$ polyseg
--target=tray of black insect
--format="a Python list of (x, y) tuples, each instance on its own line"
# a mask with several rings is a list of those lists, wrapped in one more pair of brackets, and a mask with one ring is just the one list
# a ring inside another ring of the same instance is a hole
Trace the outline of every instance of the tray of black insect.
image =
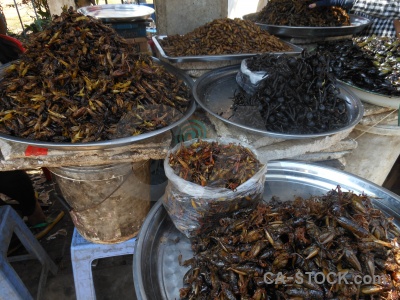
[(252, 21), (254, 22), (263, 29), (267, 30), (270, 33), (277, 36), (291, 38), (306, 38), (327, 37), (331, 37), (351, 35), (355, 35), (362, 31), (366, 27), (372, 22), (369, 19), (361, 16), (355, 15), (350, 14), (350, 25), (337, 26), (331, 27), (323, 27), (301, 26), (292, 26), (278, 25), (266, 24), (255, 21), (258, 13), (251, 13), (253, 14), (244, 15), (243, 19)]
[(400, 103), (400, 96), (392, 96), (386, 95), (379, 93), (370, 91), (364, 88), (361, 88), (351, 84), (344, 81), (338, 81), (340, 82), (344, 85), (350, 90), (364, 102), (379, 106), (392, 108), (395, 109), (399, 109)]
[(398, 62), (400, 59), (400, 41), (394, 37), (382, 37), (372, 36), (370, 37), (358, 37), (351, 39), (344, 39), (339, 41), (319, 43), (314, 50), (320, 52), (328, 53), (330, 56), (330, 64), (336, 78), (347, 87), (364, 102), (380, 106), (398, 109), (400, 104), (400, 65)]
[[(393, 237), (399, 231), (391, 225), (399, 226), (400, 216), (400, 197), (380, 186), (349, 173), (333, 168), (311, 163), (284, 160), (268, 162), (264, 194), (265, 204), (269, 204), (273, 196), (283, 202), (296, 200), (298, 204), (302, 203), (301, 198), (316, 205), (313, 212), (302, 215), (290, 214), (288, 205), (281, 208), (287, 212), (280, 214), (272, 212), (260, 214), (260, 218), (270, 215), (269, 226), (262, 218), (260, 222), (266, 229), (261, 231), (265, 238), (257, 238), (258, 232), (255, 227), (248, 230), (243, 225), (253, 220), (257, 223), (258, 218), (238, 219), (228, 232), (228, 239), (243, 235), (240, 244), (244, 255), (235, 256), (237, 243), (225, 243), (225, 237), (217, 234), (207, 236), (212, 239), (209, 249), (213, 249), (217, 245), (223, 248), (211, 253), (204, 250), (204, 256), (197, 255), (195, 260), (191, 241), (176, 229), (160, 200), (155, 204), (143, 223), (136, 246), (133, 264), (133, 275), (137, 300), (160, 300), (189, 299), (193, 293), (210, 295), (217, 290), (222, 294), (234, 290), (239, 293), (246, 291), (251, 299), (258, 288), (263, 288), (270, 296), (256, 299), (277, 299), (276, 292), (285, 298), (290, 298), (296, 294), (311, 299), (307, 294), (312, 294), (317, 299), (339, 298), (345, 292), (351, 293), (343, 298), (356, 299), (359, 291), (374, 293), (374, 297), (385, 296), (392, 286), (371, 285), (365, 284), (360, 287), (349, 281), (345, 289), (335, 285), (333, 280), (322, 282), (313, 291), (301, 285), (295, 289), (292, 284), (263, 285), (263, 272), (273, 266), (277, 267), (270, 273), (285, 272), (295, 268), (304, 269), (304, 258), (313, 265), (312, 270), (325, 271), (324, 262), (333, 264), (332, 255), (325, 255), (327, 251), (335, 257), (340, 257), (340, 266), (342, 271), (348, 270), (350, 274), (370, 274), (365, 267), (367, 263), (363, 264), (361, 269), (358, 262), (363, 260), (363, 254), (372, 254), (367, 244), (382, 254), (398, 248), (398, 243), (394, 240), (392, 244), (384, 237), (388, 234)], [(342, 194), (338, 197), (355, 195), (344, 205), (332, 205), (332, 209), (327, 211), (322, 208), (329, 199), (324, 197), (329, 191), (336, 190), (339, 184)], [(339, 251), (348, 241), (343, 235), (343, 226), (347, 225), (347, 230), (356, 232), (347, 236), (351, 241), (363, 241), (355, 248), (364, 250), (354, 252), (350, 246)], [(380, 258), (375, 257), (375, 261), (371, 259), (371, 271), (379, 274), (386, 269), (378, 266)], [(292, 244), (303, 238), (295, 247), (299, 251), (306, 249), (307, 253), (291, 252)], [(219, 229), (222, 224), (233, 224), (231, 218), (226, 218), (216, 225)], [(204, 258), (212, 259), (197, 270), (194, 262), (204, 262)], [(319, 231), (313, 247), (308, 238)], [(283, 218), (292, 218), (283, 225), (282, 219), (273, 220), (276, 215)], [(270, 250), (271, 244), (266, 245), (265, 240), (271, 240), (277, 250)], [(356, 222), (365, 222), (368, 218), (371, 222), (366, 228)], [(356, 211), (353, 222), (343, 215), (352, 215)], [(211, 274), (211, 280), (207, 281), (210, 269), (219, 274)], [(372, 236), (375, 243), (370, 243), (371, 238), (362, 238), (368, 234)], [(336, 269), (337, 263), (331, 272), (339, 274), (340, 270)], [(240, 258), (250, 258), (240, 265)], [(319, 265), (320, 255), (324, 256), (323, 263)], [(392, 266), (399, 270), (399, 265), (397, 261)], [(368, 201), (372, 201), (373, 207), (366, 206)], [(259, 275), (255, 275), (259, 268), (263, 269)], [(325, 295), (330, 292), (334, 293), (331, 298)], [(191, 299), (209, 299), (198, 296)], [(238, 292), (238, 280), (242, 287)], [(321, 217), (315, 224), (316, 215)], [(231, 284), (224, 286), (231, 279)], [(216, 287), (215, 282), (222, 284)], [(187, 283), (188, 278), (193, 285)]]
[[(309, 68), (300, 64), (295, 76), (286, 74), (287, 78), (280, 75), (276, 79), (272, 76), (254, 95), (247, 94), (238, 84), (236, 77), (240, 69), (240, 65), (235, 65), (212, 70), (200, 77), (194, 84), (193, 93), (196, 101), (207, 112), (229, 125), (257, 134), (286, 139), (300, 139), (321, 137), (336, 134), (343, 131), (350, 130), (360, 121), (363, 115), (363, 106), (359, 98), (341, 84), (336, 84), (332, 76), (315, 78), (305, 70)], [(274, 71), (279, 72), (289, 69), (282, 64)], [(292, 57), (296, 61), (300, 61), (304, 64), (304, 59), (296, 59)], [(291, 62), (286, 59), (285, 63)], [(324, 77), (326, 81), (322, 81)]]
[[(154, 43), (160, 59), (168, 61), (172, 63), (197, 62), (203, 62), (224, 61), (228, 60), (235, 61), (239, 61), (243, 59), (257, 55), (262, 53), (240, 53), (239, 49), (237, 53), (212, 55), (214, 54), (202, 55), (193, 55), (181, 56), (169, 55), (163, 46), (161, 45), (161, 41), (167, 38), (167, 36), (162, 35), (160, 36), (153, 36), (152, 40)], [(296, 45), (279, 39), (281, 43), (287, 46), (287, 50), (277, 51), (270, 51), (275, 55), (277, 55), (285, 53), (289, 55), (296, 55), (300, 54), (303, 49)]]

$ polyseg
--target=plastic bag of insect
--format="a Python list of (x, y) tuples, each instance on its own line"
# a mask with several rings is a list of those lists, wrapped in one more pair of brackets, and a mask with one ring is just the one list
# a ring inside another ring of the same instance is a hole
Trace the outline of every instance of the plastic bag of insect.
[(266, 166), (258, 160), (256, 151), (248, 145), (233, 139), (225, 139), (213, 140), (209, 139), (201, 140), (194, 139), (177, 145), (169, 151), (164, 162), (165, 174), (169, 180), (162, 200), (163, 204), (177, 229), (189, 238), (199, 234), (207, 232), (212, 229), (215, 222), (229, 213), (248, 208), (253, 209), (263, 198), (265, 180)]
[(256, 71), (251, 71), (248, 66), (248, 63), (249, 59), (245, 59), (241, 61), (241, 66), (236, 76), (236, 81), (240, 87), (244, 89), (245, 92), (251, 95), (253, 95), (257, 90), (259, 82), (267, 76), (268, 76), (266, 71), (262, 70)]

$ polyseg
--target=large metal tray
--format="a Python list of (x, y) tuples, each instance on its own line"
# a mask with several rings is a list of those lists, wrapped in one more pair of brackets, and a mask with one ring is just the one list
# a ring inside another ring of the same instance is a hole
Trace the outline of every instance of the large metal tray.
[[(187, 56), (182, 56), (176, 57), (168, 56), (163, 49), (159, 41), (164, 39), (168, 36), (164, 35), (154, 36), (153, 35), (152, 39), (161, 57), (173, 63), (190, 62), (207, 62), (211, 61), (234, 60), (240, 60), (251, 57), (255, 56), (262, 53), (241, 53), (237, 54), (215, 55), (209, 55)], [(303, 48), (288, 42), (282, 40), (282, 42), (290, 46), (292, 50), (284, 52), (268, 52), (274, 54), (279, 55), (283, 53), (290, 55), (297, 55), (302, 52)]]
[(363, 106), (359, 98), (356, 96), (343, 85), (338, 85), (341, 92), (339, 96), (346, 100), (347, 108), (349, 112), (349, 124), (340, 129), (321, 133), (309, 134), (295, 134), (272, 132), (266, 130), (262, 122), (257, 122), (256, 113), (258, 112), (253, 110), (245, 111), (237, 110), (236, 114), (241, 116), (234, 119), (229, 119), (233, 112), (231, 108), (235, 91), (238, 91), (240, 87), (236, 80), (236, 75), (240, 68), (240, 64), (226, 67), (215, 69), (203, 75), (195, 81), (193, 92), (195, 99), (200, 106), (210, 114), (226, 123), (257, 134), (286, 139), (298, 139), (313, 138), (331, 135), (353, 128), (361, 119), (364, 113)]
[[(267, 30), (271, 34), (283, 37), (300, 38), (332, 37), (339, 36), (354, 35), (360, 32), (367, 26), (372, 22), (367, 18), (356, 15), (350, 14), (350, 21), (351, 25), (347, 26), (327, 27), (300, 27), (277, 25), (273, 25), (254, 22), (263, 29)], [(243, 15), (243, 19), (252, 21), (254, 17), (257, 13)]]
[[(21, 138), (0, 133), (0, 139), (22, 144), (45, 148), (63, 150), (97, 150), (109, 148), (113, 148), (127, 145), (142, 141), (144, 140), (166, 132), (185, 122), (194, 112), (196, 108), (196, 103), (193, 97), (191, 96), (189, 107), (179, 120), (165, 127), (149, 132), (134, 136), (109, 140), (84, 143), (61, 143), (32, 140)], [(175, 67), (156, 58), (152, 58), (154, 62), (162, 65), (166, 70), (185, 82), (185, 83), (192, 91), (193, 87), (193, 79), (184, 72)], [(2, 77), (2, 70), (0, 67), (0, 80)]]
[(384, 107), (399, 109), (400, 105), (400, 97), (398, 96), (390, 96), (373, 92), (363, 89), (345, 82), (340, 80), (337, 80), (340, 82), (344, 85), (350, 90), (364, 102)]
[[(160, 201), (158, 201), (149, 213), (142, 226), (136, 246), (133, 264), (133, 275), (136, 294), (138, 300), (168, 300), (179, 299), (179, 290), (182, 286), (182, 279), (188, 269), (179, 265), (178, 257), (181, 253), (183, 261), (193, 256), (189, 240), (176, 229)], [(277, 196), (282, 200), (293, 200), (295, 195), (307, 198), (313, 195), (322, 195), (339, 185), (345, 191), (352, 191), (358, 194), (364, 193), (375, 199), (373, 203), (386, 214), (394, 217), (394, 221), (399, 227), (400, 221), (400, 197), (393, 193), (371, 182), (346, 172), (316, 164), (291, 161), (273, 161), (268, 163), (264, 195), (264, 200), (268, 201), (273, 196)]]
[(78, 12), (88, 16), (107, 22), (125, 22), (130, 21), (145, 20), (149, 18), (156, 11), (152, 8), (147, 6), (142, 5), (130, 4), (107, 4), (103, 5), (98, 5), (82, 7), (77, 10)]

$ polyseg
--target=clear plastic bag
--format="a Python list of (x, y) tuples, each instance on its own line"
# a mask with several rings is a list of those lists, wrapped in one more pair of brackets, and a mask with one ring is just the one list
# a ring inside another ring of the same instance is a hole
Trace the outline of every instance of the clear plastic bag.
[(247, 63), (247, 59), (243, 59), (241, 63), (241, 67), (236, 76), (236, 80), (239, 86), (243, 88), (248, 94), (253, 95), (256, 91), (258, 87), (259, 82), (267, 76), (267, 72), (265, 71), (252, 71), (248, 68)]
[[(229, 213), (242, 209), (255, 207), (263, 198), (265, 179), (265, 174), (267, 170), (266, 165), (260, 164), (259, 170), (249, 179), (234, 190), (200, 185), (186, 180), (176, 174), (169, 164), (170, 153), (174, 153), (182, 146), (179, 144), (169, 151), (164, 162), (165, 173), (168, 179), (168, 183), (163, 198), (163, 204), (177, 229), (189, 238), (206, 231), (213, 226), (213, 222)], [(222, 145), (226, 145), (230, 143), (248, 148), (257, 157), (256, 151), (249, 146), (236, 140), (228, 139), (210, 140), (206, 139), (202, 141), (212, 142), (215, 141)], [(198, 140), (192, 140), (184, 143), (184, 146), (188, 146)]]

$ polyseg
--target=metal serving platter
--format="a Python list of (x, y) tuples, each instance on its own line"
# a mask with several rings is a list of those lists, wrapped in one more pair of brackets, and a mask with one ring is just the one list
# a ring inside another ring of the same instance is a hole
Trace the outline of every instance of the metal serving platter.
[[(354, 35), (360, 32), (367, 26), (372, 22), (367, 18), (356, 15), (350, 14), (350, 24), (352, 25), (347, 26), (325, 27), (303, 27), (301, 26), (297, 27), (293, 26), (275, 25), (266, 24), (254, 22), (263, 29), (267, 30), (271, 34), (283, 37), (300, 38), (330, 37), (352, 35)], [(253, 21), (257, 13), (243, 15), (243, 19)]]
[(390, 96), (373, 92), (360, 88), (340, 80), (337, 80), (340, 82), (344, 85), (350, 90), (364, 102), (384, 107), (399, 109), (400, 105), (400, 97)]
[[(340, 92), (339, 96), (346, 101), (347, 108), (349, 112), (349, 124), (341, 129), (320, 133), (310, 134), (295, 134), (272, 132), (266, 130), (262, 121), (261, 116), (256, 109), (252, 110), (244, 111), (237, 110), (234, 118), (231, 118), (233, 112), (231, 108), (234, 95), (240, 88), (236, 80), (236, 75), (240, 68), (240, 64), (226, 67), (215, 69), (203, 75), (195, 81), (193, 92), (195, 99), (200, 106), (210, 114), (226, 123), (257, 134), (269, 136), (276, 138), (291, 139), (297, 139), (314, 138), (331, 135), (353, 128), (359, 122), (363, 116), (364, 111), (363, 106), (359, 98), (355, 95), (343, 85), (339, 84)], [(235, 116), (240, 114), (240, 118)]]
[[(77, 151), (78, 150), (97, 150), (109, 148), (113, 148), (127, 145), (142, 141), (149, 138), (162, 134), (178, 126), (187, 120), (194, 112), (196, 108), (196, 103), (192, 95), (191, 97), (189, 107), (179, 120), (165, 127), (149, 132), (134, 136), (94, 142), (82, 143), (61, 143), (40, 141), (21, 138), (0, 133), (0, 139), (12, 142), (44, 148), (52, 149)], [(193, 86), (193, 79), (184, 72), (177, 68), (156, 58), (152, 58), (154, 62), (163, 66), (166, 70), (185, 82), (192, 92)], [(2, 75), (4, 68), (0, 67), (0, 80), (2, 79)]]
[[(182, 286), (182, 279), (188, 268), (179, 265), (177, 256), (182, 255), (183, 261), (193, 256), (189, 239), (179, 232), (175, 227), (163, 206), (160, 199), (153, 207), (147, 216), (142, 226), (136, 246), (133, 264), (133, 275), (136, 294), (138, 300), (170, 300), (179, 299), (179, 290)], [(264, 200), (269, 201), (273, 195), (283, 200), (293, 200), (295, 196), (308, 198), (312, 195), (316, 196), (325, 194), (340, 185), (343, 191), (351, 191), (358, 194), (364, 193), (372, 198), (377, 198), (372, 202), (386, 214), (394, 217), (394, 221), (399, 227), (400, 221), (400, 197), (393, 193), (371, 182), (346, 172), (336, 169), (316, 164), (292, 161), (272, 161), (268, 163), (264, 195)]]
[(156, 11), (152, 8), (147, 6), (132, 4), (106, 4), (102, 5), (87, 6), (80, 8), (77, 11), (82, 14), (88, 16), (108, 22), (125, 22), (130, 21), (145, 20), (149, 18)]
[[(211, 61), (234, 60), (240, 60), (251, 57), (255, 56), (262, 53), (240, 53), (236, 54), (216, 55), (209, 55), (187, 56), (182, 56), (176, 57), (168, 56), (163, 49), (159, 41), (164, 39), (168, 36), (164, 35), (154, 36), (153, 35), (152, 39), (160, 56), (172, 63), (191, 62), (207, 62)], [(290, 46), (292, 50), (285, 52), (268, 52), (274, 54), (279, 55), (284, 53), (288, 55), (297, 55), (302, 52), (303, 48), (293, 44), (286, 41), (280, 40), (284, 43)]]

